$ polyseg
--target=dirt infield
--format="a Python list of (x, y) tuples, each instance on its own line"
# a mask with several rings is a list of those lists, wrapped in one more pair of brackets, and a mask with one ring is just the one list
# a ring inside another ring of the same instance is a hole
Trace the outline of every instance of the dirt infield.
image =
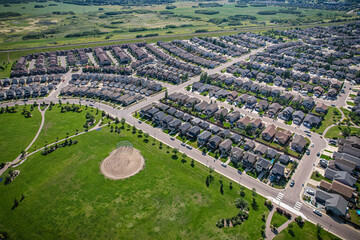
[(106, 177), (110, 179), (115, 180), (127, 178), (132, 176), (138, 173), (142, 169), (145, 164), (144, 159), (138, 150), (130, 146), (123, 146), (118, 148), (112, 152), (110, 154), (107, 158), (103, 160), (100, 167), (101, 173)]

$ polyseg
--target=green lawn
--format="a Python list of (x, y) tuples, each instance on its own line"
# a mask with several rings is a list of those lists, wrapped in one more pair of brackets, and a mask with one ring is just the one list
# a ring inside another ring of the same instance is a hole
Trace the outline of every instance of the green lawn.
[[(326, 115), (320, 124), (319, 128), (314, 131), (317, 132), (315, 133), (322, 134), (327, 127), (339, 121), (340, 120), (342, 116), (339, 110), (335, 107), (329, 107)], [(335, 113), (334, 115), (334, 111), (338, 114), (336, 115)]]
[(285, 217), (286, 216), (280, 214), (277, 212), (276, 211), (273, 215), (272, 219), (271, 220), (271, 224), (278, 228), (279, 227), (284, 224), (284, 223), (289, 220)]
[[(17, 113), (6, 113), (0, 114), (0, 151), (2, 155), (0, 162), (6, 162), (13, 161), (30, 143), (35, 136), (39, 128), (41, 121), (41, 115), (36, 106), (34, 109), (31, 113), (32, 113), (32, 118), (26, 118), (21, 114), (22, 112), (23, 106), (19, 106)], [(30, 111), (30, 106), (25, 107)]]
[[(347, 126), (334, 126), (329, 129), (325, 135), (325, 138), (333, 138), (331, 139), (343, 138), (341, 128), (342, 128)], [(360, 128), (354, 127), (350, 127), (351, 132), (350, 135), (353, 135), (360, 134)]]
[[(159, 142), (152, 139), (146, 143), (129, 129), (125, 127), (120, 134), (110, 132), (107, 126), (100, 131), (94, 131), (75, 137), (79, 144), (64, 148), (61, 148), (46, 156), (37, 153), (28, 158), (26, 162), (17, 168), (22, 172), (10, 185), (0, 185), (0, 193), (2, 201), (0, 208), (0, 230), (8, 232), (12, 239), (161, 239), (165, 238), (174, 239), (261, 239), (262, 214), (269, 214), (264, 204), (265, 198), (256, 196), (259, 208), (256, 212), (250, 207), (249, 219), (238, 227), (219, 229), (215, 225), (218, 220), (235, 216), (238, 211), (234, 205), (235, 199), (239, 197), (239, 186), (233, 182), (233, 189), (229, 188), (229, 180), (213, 172), (214, 180), (207, 188), (204, 181), (209, 173), (207, 168), (195, 161), (195, 166), (191, 168), (189, 157), (184, 164), (178, 159), (173, 161), (171, 148), (164, 146), (159, 150)], [(128, 179), (116, 181), (105, 179), (99, 169), (100, 162), (115, 148), (117, 143), (124, 140), (132, 142), (135, 148), (140, 150), (146, 161), (146, 167), (136, 175)], [(20, 199), (22, 193), (26, 197), (15, 210), (11, 210), (15, 198)], [(252, 198), (251, 191), (246, 189), (245, 199), (251, 204)], [(224, 194), (220, 194), (220, 178), (224, 185)]]
[(319, 173), (315, 172), (313, 172), (311, 176), (311, 180), (312, 179), (316, 181), (319, 181), (324, 180), (331, 183), (332, 182), (331, 180), (326, 178)]
[(292, 223), (292, 228), (294, 235), (292, 236), (289, 232), (289, 226), (285, 229), (274, 238), (276, 240), (301, 239), (313, 239), (334, 240), (339, 240), (339, 238), (330, 233), (329, 233), (323, 229), (320, 232), (320, 238), (318, 238), (317, 233), (317, 226), (310, 222), (305, 222), (305, 223), (301, 229), (296, 223)]
[[(42, 130), (38, 138), (33, 145), (30, 150), (35, 150), (42, 147), (46, 144), (52, 143), (56, 141), (57, 136), (59, 140), (65, 138), (69, 132), (69, 136), (76, 134), (76, 128), (80, 133), (86, 129), (82, 126), (87, 122), (85, 117), (88, 112), (95, 117), (96, 121), (95, 126), (101, 117), (101, 110), (96, 115), (96, 109), (88, 107), (87, 111), (83, 105), (81, 112), (67, 112), (61, 113), (61, 108), (59, 104), (57, 104), (52, 107), (52, 110), (48, 109), (45, 114), (45, 122)], [(109, 120), (105, 119), (103, 123), (107, 123)], [(64, 107), (67, 104), (63, 104)]]

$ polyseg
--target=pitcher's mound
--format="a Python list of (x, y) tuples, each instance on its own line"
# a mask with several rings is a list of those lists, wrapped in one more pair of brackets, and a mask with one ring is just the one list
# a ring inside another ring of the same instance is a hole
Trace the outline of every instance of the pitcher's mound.
[(110, 154), (101, 164), (100, 169), (103, 175), (108, 178), (115, 180), (127, 178), (132, 176), (139, 172), (143, 167), (145, 163), (144, 159), (138, 150), (130, 146), (122, 146), (110, 153)]

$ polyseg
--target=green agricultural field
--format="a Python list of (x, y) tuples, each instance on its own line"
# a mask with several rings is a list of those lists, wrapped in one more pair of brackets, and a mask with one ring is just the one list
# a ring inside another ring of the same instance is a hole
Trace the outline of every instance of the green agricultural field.
[(273, 239), (277, 240), (281, 240), (298, 239), (313, 239), (334, 240), (340, 240), (339, 238), (330, 233), (323, 229), (320, 230), (319, 234), (318, 236), (317, 230), (317, 226), (310, 222), (305, 222), (305, 223), (302, 227), (298, 227), (300, 226), (294, 222), (290, 224), (292, 225), (293, 237), (289, 232), (289, 226), (280, 233)]
[[(36, 2), (27, 4), (13, 4), (9, 7), (5, 7), (0, 11), (9, 12), (16, 12), (24, 15), (6, 19), (0, 22), (4, 35), (0, 36), (0, 49), (8, 49), (34, 47), (40, 47), (93, 42), (109, 40), (116, 40), (134, 38), (138, 35), (144, 35), (157, 33), (161, 36), (169, 35), (190, 34), (200, 29), (205, 29), (209, 31), (222, 31), (226, 32), (243, 30), (248, 31), (254, 28), (274, 28), (285, 26), (270, 22), (275, 19), (287, 19), (296, 22), (286, 23), (291, 25), (318, 24), (327, 22), (336, 19), (342, 19), (345, 12), (307, 9), (300, 9), (301, 15), (280, 13), (273, 15), (259, 15), (258, 11), (283, 10), (287, 8), (269, 7), (257, 7), (237, 8), (232, 4), (226, 4), (222, 7), (212, 8), (192, 8), (198, 3), (188, 2), (176, 2), (177, 9), (166, 10), (166, 5), (148, 6), (135, 6), (126, 8), (119, 6), (82, 6), (52, 2), (40, 3)], [(208, 22), (210, 18), (227, 18), (236, 15), (250, 15), (256, 17), (256, 21), (244, 20), (237, 20), (230, 25), (226, 22), (216, 24)], [(36, 39), (23, 40), (22, 37), (29, 32), (45, 32), (50, 29), (56, 31), (55, 33), (47, 34)], [(85, 30), (90, 31), (96, 30), (102, 33), (94, 36), (89, 36), (66, 38), (67, 34), (80, 33)], [(214, 15), (196, 14), (195, 10), (216, 11), (220, 12)], [(111, 16), (104, 13), (115, 11), (123, 13)], [(141, 13), (125, 13), (133, 10), (150, 11)], [(133, 28), (145, 28), (138, 32), (129, 32)], [(64, 15), (55, 15), (51, 12), (68, 12)], [(34, 8), (35, 5), (43, 5), (45, 8)], [(175, 28), (166, 28), (167, 25), (178, 26)], [(174, 14), (162, 14), (164, 10)], [(57, 6), (49, 6), (49, 4), (57, 4)], [(70, 10), (75, 14), (69, 14)], [(185, 24), (185, 28), (180, 26)], [(348, 16), (347, 20), (352, 19)]]
[[(23, 106), (19, 106), (17, 113), (4, 113), (0, 114), (0, 151), (2, 155), (0, 163), (5, 162), (13, 161), (30, 143), (36, 134), (39, 128), (41, 121), (41, 116), (36, 106), (34, 109), (31, 113), (32, 113), (32, 117), (26, 119), (22, 113)], [(30, 110), (30, 106), (25, 107)]]
[[(35, 15), (52, 14), (52, 12), (56, 11), (67, 12), (71, 11), (77, 14), (89, 13), (90, 12), (98, 11), (99, 6), (83, 6), (71, 4), (67, 4), (59, 2), (48, 1), (43, 3), (39, 2), (34, 2), (18, 4), (10, 4), (10, 7), (6, 7), (2, 6), (1, 5), (0, 12), (14, 12), (19, 13), (23, 15)], [(34, 8), (35, 5), (41, 5), (45, 7), (43, 8)], [(49, 4), (55, 4), (58, 6), (49, 6)]]
[[(79, 142), (75, 145), (59, 149), (46, 156), (37, 153), (28, 158), (26, 162), (17, 168), (22, 172), (10, 185), (0, 185), (0, 193), (2, 200), (0, 207), (0, 230), (8, 232), (13, 239), (138, 239), (261, 239), (262, 214), (269, 214), (264, 204), (265, 198), (257, 195), (258, 211), (253, 210), (250, 206), (249, 218), (238, 227), (218, 229), (215, 225), (218, 220), (235, 216), (238, 211), (233, 204), (239, 196), (239, 186), (233, 182), (233, 189), (229, 188), (230, 181), (213, 172), (214, 180), (208, 188), (204, 183), (209, 172), (207, 168), (195, 162), (194, 168), (190, 165), (191, 159), (182, 160), (182, 155), (178, 153), (178, 159), (174, 160), (171, 149), (163, 144), (160, 150), (159, 142), (150, 138), (148, 142), (132, 132), (127, 126), (119, 133), (112, 132), (106, 127), (99, 131), (93, 131), (74, 138)], [(146, 164), (143, 170), (131, 178), (115, 181), (104, 178), (99, 169), (100, 163), (115, 148), (117, 143), (124, 140), (132, 142), (145, 158)], [(246, 189), (245, 201), (252, 203), (252, 192)], [(11, 210), (15, 197), (20, 202), (17, 208)], [(220, 179), (224, 183), (224, 194), (220, 193)], [(20, 201), (22, 194), (26, 197)]]
[[(89, 113), (95, 117), (96, 121), (94, 125), (96, 125), (101, 117), (101, 110), (97, 114), (97, 110), (94, 108), (82, 106), (81, 108), (81, 112), (61, 112), (61, 108), (59, 104), (57, 104), (52, 107), (51, 111), (49, 108), (45, 113), (45, 122), (42, 130), (36, 141), (34, 143), (30, 150), (35, 150), (44, 146), (45, 145), (55, 142), (57, 139), (60, 140), (66, 137), (68, 132), (69, 136), (77, 134), (77, 129), (79, 133), (84, 131), (86, 129), (82, 126), (86, 123), (86, 114)], [(62, 104), (62, 106), (66, 107), (66, 104)]]

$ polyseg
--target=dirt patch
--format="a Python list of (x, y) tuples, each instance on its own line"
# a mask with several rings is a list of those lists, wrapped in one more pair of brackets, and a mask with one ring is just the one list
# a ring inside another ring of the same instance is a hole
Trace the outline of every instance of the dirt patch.
[(138, 173), (142, 169), (145, 164), (144, 159), (141, 154), (138, 150), (130, 146), (123, 146), (118, 148), (112, 152), (110, 154), (107, 158), (103, 160), (100, 167), (101, 173), (106, 177), (110, 179), (115, 180), (127, 178), (132, 176)]

